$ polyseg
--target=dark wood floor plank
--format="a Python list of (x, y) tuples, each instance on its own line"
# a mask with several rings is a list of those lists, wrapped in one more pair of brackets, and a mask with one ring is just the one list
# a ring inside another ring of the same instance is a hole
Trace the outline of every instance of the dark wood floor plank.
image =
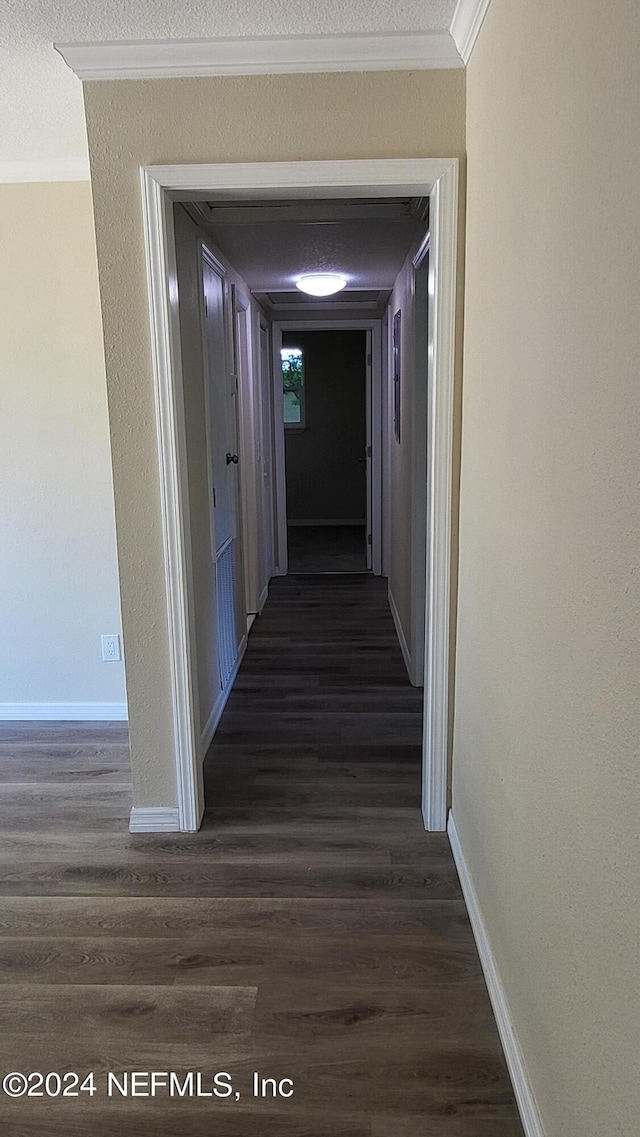
[(156, 1042), (185, 1043), (205, 1043), (214, 1035), (250, 1030), (256, 994), (256, 987), (224, 986), (200, 988), (137, 984), (131, 985), (34, 985), (15, 983), (3, 989), (0, 1004), (0, 1047), (5, 1054), (8, 1036), (24, 1039), (28, 1036), (57, 1041), (61, 1046), (66, 1032), (76, 1040), (88, 1041), (102, 1034), (107, 1045), (117, 1042), (131, 1046), (150, 1037)]
[[(143, 1105), (129, 1099), (124, 1106), (111, 1103), (100, 1113), (99, 1132), (95, 1127), (95, 1103), (87, 1103), (72, 1110), (53, 1107), (19, 1108), (20, 1103), (12, 1103), (7, 1112), (7, 1122), (11, 1127), (11, 1137), (88, 1137), (91, 1133), (101, 1137), (214, 1137), (217, 1133), (227, 1137), (249, 1137), (256, 1132), (263, 1137), (371, 1137), (371, 1126), (368, 1117), (355, 1115), (338, 1117), (316, 1113), (313, 1117), (286, 1103), (276, 1111), (270, 1104), (264, 1109), (260, 1103), (250, 1110), (235, 1104), (201, 1102), (195, 1105), (183, 1102), (149, 1101)], [(505, 1137), (512, 1137), (505, 1129)]]
[(405, 939), (377, 936), (367, 944), (354, 949), (352, 934), (293, 937), (291, 933), (266, 935), (263, 931), (251, 937), (246, 934), (209, 933), (207, 937), (170, 939), (92, 937), (58, 938), (52, 943), (49, 937), (31, 938), (4, 937), (0, 943), (0, 983), (85, 984), (175, 984), (209, 986), (246, 986), (313, 978), (315, 983), (349, 987), (366, 999), (367, 984), (395, 983), (399, 991), (420, 985), (455, 984), (459, 987), (480, 985), (474, 947), (412, 936)]
[(272, 934), (279, 930), (288, 935), (293, 931), (318, 936), (343, 932), (351, 935), (356, 943), (369, 941), (374, 933), (389, 936), (440, 937), (454, 943), (474, 944), (464, 904), (461, 900), (389, 900), (382, 906), (375, 900), (248, 898), (166, 898), (161, 906), (154, 898), (47, 896), (43, 897), (3, 896), (0, 908), (0, 936), (58, 938), (104, 936), (181, 938), (190, 936), (221, 934), (228, 930), (239, 935)]
[(11, 742), (21, 746), (25, 743), (32, 745), (37, 743), (49, 748), (52, 744), (61, 745), (74, 744), (81, 747), (103, 746), (113, 743), (117, 743), (124, 747), (128, 747), (128, 729), (126, 724), (121, 722), (88, 722), (78, 721), (14, 722), (0, 722), (0, 744)]
[(244, 897), (265, 896), (309, 897), (376, 897), (383, 903), (385, 897), (419, 899), (431, 896), (436, 900), (459, 898), (459, 885), (453, 871), (397, 865), (392, 868), (370, 868), (365, 853), (361, 867), (344, 867), (331, 865), (319, 866), (313, 873), (295, 857), (298, 863), (283, 867), (248, 863), (209, 865), (192, 858), (167, 858), (167, 863), (159, 867), (158, 858), (148, 866), (142, 861), (129, 859), (95, 864), (78, 863), (69, 853), (68, 860), (55, 862), (5, 862), (0, 864), (0, 895), (64, 895), (199, 896), (211, 897), (231, 894)]

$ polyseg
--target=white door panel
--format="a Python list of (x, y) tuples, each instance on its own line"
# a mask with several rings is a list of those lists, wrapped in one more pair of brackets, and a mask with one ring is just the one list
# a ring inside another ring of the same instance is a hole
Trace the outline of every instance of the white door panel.
[(372, 554), (373, 504), (373, 473), (372, 450), (372, 398), (373, 394), (372, 385), (373, 341), (372, 331), (367, 329), (366, 336), (366, 452), (365, 458), (366, 484), (366, 569), (371, 571), (373, 563)]
[(244, 602), (238, 533), (239, 488), (238, 483), (238, 434), (237, 379), (234, 366), (235, 352), (233, 342), (233, 297), (222, 276), (202, 250), (202, 274), (204, 310), (205, 381), (207, 386), (208, 441), (211, 506), (211, 545), (215, 569), (218, 622), (218, 653), (221, 689), (225, 689), (235, 667), (243, 634)]
[(272, 442), (272, 390), (270, 370), (269, 343), (269, 336), (267, 328), (260, 324), (260, 366), (261, 388), (261, 435), (262, 511), (261, 515), (262, 573), (263, 586), (269, 582), (273, 573), (273, 520), (274, 514), (271, 464)]

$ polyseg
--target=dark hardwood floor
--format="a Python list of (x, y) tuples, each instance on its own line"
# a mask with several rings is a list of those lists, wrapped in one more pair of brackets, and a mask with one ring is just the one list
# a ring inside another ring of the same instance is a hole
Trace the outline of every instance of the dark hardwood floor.
[[(423, 833), (420, 816), (420, 695), (408, 684), (381, 580), (364, 576), (292, 577), (273, 581), (268, 604), (252, 630), (246, 657), (205, 765), (208, 811), (199, 834), (128, 835), (130, 801), (126, 730), (118, 724), (2, 724), (0, 731), (0, 895), (0, 1072), (97, 1072), (94, 1097), (0, 1099), (1, 1130), (11, 1137), (348, 1137), (521, 1137), (522, 1132), (447, 839)], [(145, 1097), (106, 1097), (106, 1072), (201, 1071), (204, 1076), (227, 1070), (240, 1099)], [(263, 1078), (294, 1079), (293, 1097), (254, 1099), (252, 1072)]]

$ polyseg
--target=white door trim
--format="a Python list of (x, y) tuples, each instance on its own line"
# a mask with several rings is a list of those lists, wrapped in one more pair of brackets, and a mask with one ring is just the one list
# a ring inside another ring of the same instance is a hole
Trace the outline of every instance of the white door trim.
[(194, 656), (193, 614), (183, 404), (172, 201), (223, 198), (231, 191), (243, 196), (299, 197), (430, 196), (431, 226), (430, 349), (433, 355), (429, 452), (427, 587), (427, 628), (425, 658), (425, 728), (423, 754), (423, 815), (427, 829), (445, 830), (446, 821), (451, 495), (458, 172), (456, 158), (152, 166), (142, 168), (143, 223), (148, 272), (149, 304), (161, 491), (161, 510), (164, 545), (177, 790), (180, 830), (197, 829), (204, 804), (199, 753), (197, 690)]
[(423, 745), (423, 818), (426, 830), (445, 831), (447, 819), (447, 782), (449, 735), (449, 665), (451, 536), (452, 532), (451, 499), (453, 447), (458, 169), (456, 162), (437, 181), (430, 196), (430, 235), (428, 349), (430, 376), (427, 401), (427, 523)]
[(285, 576), (288, 571), (288, 543), (286, 489), (285, 438), (284, 425), (284, 396), (281, 355), (283, 324), (271, 322), (271, 394), (273, 410), (273, 462), (274, 506), (273, 526), (274, 542), (274, 576)]
[(162, 517), (173, 720), (173, 735), (179, 827), (181, 831), (197, 831), (205, 809), (199, 748), (200, 742), (198, 692), (195, 653), (193, 582), (190, 560), (190, 515), (188, 493), (186, 440), (177, 283), (177, 273), (172, 203), (167, 196), (163, 184), (142, 168), (143, 219), (147, 267)]
[[(429, 426), (428, 394), (432, 380), (429, 347), (429, 328), (430, 322), (428, 284), (426, 273), (431, 233), (427, 233), (412, 261), (411, 293), (413, 306), (412, 351), (411, 424), (411, 613), (426, 613), (426, 582), (428, 547), (427, 532), (428, 521), (426, 472), (428, 463)], [(409, 639), (411, 667), (409, 672), (413, 685), (424, 687), (426, 622), (413, 619)]]
[(276, 569), (276, 575), (285, 575), (287, 571), (287, 528), (284, 430), (283, 417), (280, 355), (283, 331), (342, 330), (363, 330), (372, 332), (371, 410), (372, 484), (372, 570), (375, 575), (381, 575), (383, 555), (382, 480), (383, 452), (382, 418), (383, 414), (382, 402), (383, 394), (382, 371), (382, 320), (378, 318), (354, 320), (346, 316), (339, 318), (307, 321), (303, 319), (277, 320), (272, 322), (273, 368), (274, 384), (278, 389), (274, 389), (274, 405), (279, 416), (275, 447), (276, 525), (280, 560)]

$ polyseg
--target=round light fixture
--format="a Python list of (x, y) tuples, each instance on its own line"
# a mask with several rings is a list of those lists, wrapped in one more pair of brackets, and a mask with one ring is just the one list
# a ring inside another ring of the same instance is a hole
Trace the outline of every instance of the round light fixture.
[(322, 273), (320, 274), (306, 274), (299, 278), (296, 283), (296, 287), (300, 290), (308, 294), (315, 296), (328, 296), (337, 293), (346, 287), (347, 281), (345, 277), (339, 274), (331, 273)]

